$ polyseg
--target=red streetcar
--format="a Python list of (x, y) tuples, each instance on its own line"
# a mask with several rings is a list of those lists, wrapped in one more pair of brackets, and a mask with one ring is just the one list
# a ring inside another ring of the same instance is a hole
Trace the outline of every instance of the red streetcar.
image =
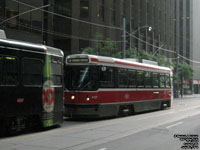
[(65, 115), (72, 118), (97, 118), (115, 116), (126, 114), (132, 114), (138, 112), (160, 109), (167, 107), (171, 107), (172, 101), (172, 71), (170, 68), (147, 64), (135, 62), (129, 60), (107, 57), (83, 54), (78, 54), (74, 55), (71, 55), (66, 58), (65, 73), (65, 86), (66, 88), (64, 93), (65, 97)]

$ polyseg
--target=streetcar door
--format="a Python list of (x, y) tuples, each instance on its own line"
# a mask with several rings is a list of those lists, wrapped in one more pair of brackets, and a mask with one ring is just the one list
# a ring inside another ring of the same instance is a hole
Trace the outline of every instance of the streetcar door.
[[(0, 118), (3, 114), (3, 116), (6, 116), (12, 114), (14, 113), (12, 112), (16, 112), (15, 109), (16, 100), (17, 90), (19, 87), (19, 63), (20, 61), (18, 55), (18, 51), (16, 48), (15, 50), (6, 48), (7, 47), (0, 47), (0, 98)], [(8, 106), (10, 107), (5, 107)]]

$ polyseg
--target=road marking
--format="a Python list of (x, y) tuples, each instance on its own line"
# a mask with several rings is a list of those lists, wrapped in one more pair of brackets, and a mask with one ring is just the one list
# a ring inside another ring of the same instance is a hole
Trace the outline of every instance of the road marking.
[(102, 149), (97, 149), (100, 150), (107, 150), (107, 148), (100, 148)]
[(175, 126), (182, 124), (184, 122), (178, 122), (178, 123), (165, 127), (168, 129)]

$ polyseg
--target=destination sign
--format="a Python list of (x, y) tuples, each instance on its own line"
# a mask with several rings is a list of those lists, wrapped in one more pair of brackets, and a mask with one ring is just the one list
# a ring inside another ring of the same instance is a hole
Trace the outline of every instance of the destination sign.
[(87, 58), (68, 58), (67, 62), (70, 63), (88, 63), (89, 61), (89, 59)]

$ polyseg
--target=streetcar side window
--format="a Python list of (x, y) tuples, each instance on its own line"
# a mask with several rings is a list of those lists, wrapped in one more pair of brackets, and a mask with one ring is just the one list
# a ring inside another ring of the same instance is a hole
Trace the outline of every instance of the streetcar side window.
[(120, 88), (124, 88), (128, 86), (128, 74), (126, 69), (119, 68), (118, 71), (118, 85)]
[(166, 88), (170, 88), (171, 86), (170, 79), (170, 75), (166, 74)]
[(128, 70), (129, 77), (128, 78), (129, 86), (130, 88), (135, 87), (136, 87), (136, 71), (134, 70)]
[(137, 71), (137, 87), (139, 88), (144, 87), (144, 71)]
[(27, 58), (23, 58), (22, 61), (22, 74), (23, 72), (22, 81), (23, 85), (28, 86), (40, 86), (42, 85), (43, 71), (43, 64), (42, 60), (38, 59)]
[(153, 86), (154, 88), (158, 88), (159, 86), (159, 74), (157, 73), (153, 73)]
[(52, 79), (54, 85), (62, 85), (62, 65), (59, 63), (51, 63), (51, 67), (52, 69), (51, 73)]
[(19, 63), (17, 58), (13, 56), (4, 56), (0, 55), (0, 86), (3, 85), (17, 85), (19, 77), (18, 76), (18, 65)]
[(145, 87), (148, 87), (146, 88), (151, 87), (152, 87), (152, 73), (150, 72), (146, 72), (145, 75)]
[(165, 75), (164, 74), (160, 74), (160, 86), (161, 88), (165, 88)]
[(110, 67), (109, 67), (104, 66), (100, 67), (100, 87), (103, 88), (109, 88), (114, 87), (114, 68)]

